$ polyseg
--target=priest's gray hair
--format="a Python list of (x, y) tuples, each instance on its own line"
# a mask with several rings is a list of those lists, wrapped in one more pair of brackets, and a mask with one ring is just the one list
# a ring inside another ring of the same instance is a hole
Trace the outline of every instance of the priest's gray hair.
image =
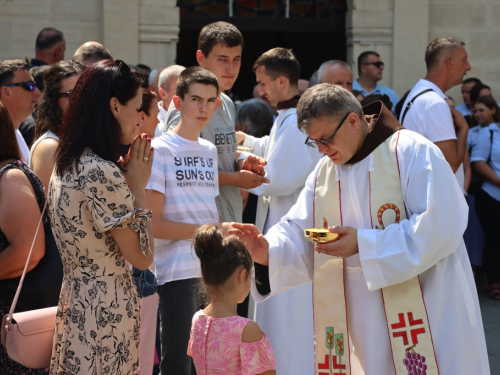
[(361, 105), (351, 92), (338, 85), (323, 83), (314, 86), (305, 91), (298, 102), (297, 113), (298, 128), (301, 130), (306, 129), (311, 125), (311, 121), (323, 117), (328, 117), (339, 122), (344, 116), (350, 112), (356, 113), (362, 119), (363, 113)]

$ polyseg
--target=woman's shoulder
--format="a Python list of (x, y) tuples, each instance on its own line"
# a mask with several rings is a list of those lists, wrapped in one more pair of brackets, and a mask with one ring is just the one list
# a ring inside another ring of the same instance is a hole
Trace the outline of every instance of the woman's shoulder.
[(35, 189), (39, 191), (38, 194), (43, 195), (43, 186), (38, 178), (25, 163), (20, 160), (16, 160), (6, 164), (0, 168), (0, 188), (5, 196), (14, 197), (26, 191), (19, 187), (27, 187), (31, 189)]
[(114, 163), (108, 160), (103, 159), (103, 158), (96, 154), (90, 149), (85, 149), (80, 158), (80, 164), (83, 166), (82, 171), (87, 172), (95, 171), (96, 170), (100, 170), (106, 174), (115, 178), (124, 178), (123, 174), (120, 168)]
[(21, 183), (26, 184), (30, 184), (25, 171), (29, 170), (28, 166), (20, 160), (14, 160), (0, 167), (0, 177), (4, 177), (0, 179), (0, 186), (13, 183), (17, 184)]

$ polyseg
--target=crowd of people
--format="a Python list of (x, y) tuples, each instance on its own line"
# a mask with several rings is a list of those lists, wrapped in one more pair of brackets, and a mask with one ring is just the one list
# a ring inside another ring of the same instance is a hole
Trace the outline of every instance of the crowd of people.
[[(477, 291), (500, 301), (500, 241), (495, 235), (497, 206), (500, 210), (500, 109), (489, 87), (476, 78), (463, 79), (470, 67), (464, 42), (447, 36), (433, 40), (422, 54), (428, 73), (400, 99), (392, 89), (380, 84), (385, 66), (379, 53), (369, 50), (358, 55), (356, 80), (348, 63), (338, 60), (318, 62), (318, 70), (307, 80), (301, 79), (300, 63), (291, 50), (279, 47), (263, 52), (251, 67), (256, 79), (253, 99), (232, 102), (231, 91), (240, 71), (245, 39), (233, 24), (218, 21), (205, 26), (198, 36), (197, 67), (132, 65), (115, 58), (98, 42), (84, 42), (69, 60), (65, 60), (66, 43), (62, 32), (53, 28), (42, 29), (36, 40), (36, 58), (0, 61), (0, 314), (7, 315), (33, 241), (33, 253), (16, 312), (58, 306), (49, 369), (29, 369), (9, 358), (6, 349), (0, 344), (1, 374), (152, 374), (156, 362), (162, 374), (311, 374), (339, 369), (348, 374), (490, 374)], [(311, 244), (303, 234), (307, 228), (328, 228), (337, 241)], [(445, 92), (461, 83), (464, 103), (457, 105)], [(32, 241), (46, 201), (47, 213), (43, 215), (44, 230)], [(405, 332), (406, 323), (419, 328)]]

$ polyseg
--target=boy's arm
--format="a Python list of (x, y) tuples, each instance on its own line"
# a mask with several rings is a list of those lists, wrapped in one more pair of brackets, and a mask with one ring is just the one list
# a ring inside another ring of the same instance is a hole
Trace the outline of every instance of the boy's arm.
[(192, 239), (196, 231), (201, 225), (178, 222), (166, 219), (162, 217), (165, 195), (155, 190), (146, 189), (147, 207), (152, 210), (153, 214), (151, 223), (153, 228), (154, 237), (157, 238), (173, 240), (181, 240)]
[(265, 177), (252, 172), (247, 170), (241, 170), (237, 172), (227, 172), (219, 171), (219, 185), (232, 185), (236, 186), (240, 188), (249, 189), (257, 187), (264, 183), (269, 183), (269, 180)]

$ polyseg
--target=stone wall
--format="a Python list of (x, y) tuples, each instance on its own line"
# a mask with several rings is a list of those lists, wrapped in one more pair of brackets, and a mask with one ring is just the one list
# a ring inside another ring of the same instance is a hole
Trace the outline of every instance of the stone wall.
[(55, 27), (63, 32), (67, 43), (66, 58), (70, 58), (81, 44), (87, 41), (97, 41), (104, 44), (110, 51), (114, 58), (120, 58), (132, 64), (143, 63), (153, 67), (174, 64), (179, 30), (179, 13), (174, 0), (0, 0), (0, 60), (20, 58), (26, 56), (30, 58), (34, 57), (34, 47), (37, 34), (43, 27)]
[[(385, 63), (384, 79), (380, 82), (391, 87), (401, 96), (421, 77), (425, 75), (424, 55), (427, 44), (437, 36), (453, 36), (466, 41), (472, 67), (469, 77), (477, 77), (491, 86), (494, 94), (500, 101), (500, 87), (499, 48), (497, 44), (500, 38), (500, 17), (500, 4), (497, 0), (347, 0), (348, 9), (346, 22), (347, 50), (348, 60), (357, 76), (356, 58), (362, 51), (370, 49), (378, 52)], [(111, 52), (115, 58), (120, 58), (133, 64), (144, 63), (152, 67), (173, 64), (175, 60), (179, 28), (179, 13), (174, 0), (0, 0), (0, 60), (34, 56), (34, 46), (36, 35), (43, 27), (52, 26), (63, 31), (67, 41), (67, 58), (71, 57), (78, 46), (86, 41), (93, 40), (103, 43)], [(456, 87), (448, 93), (456, 99), (458, 105), (461, 101), (460, 87)]]
[[(497, 101), (500, 101), (500, 2), (496, 0), (430, 0), (429, 15), (429, 41), (441, 36), (452, 36), (465, 41), (472, 69), (466, 77), (477, 77), (490, 86)], [(462, 103), (460, 85), (448, 91), (448, 95), (452, 96), (457, 104)]]
[[(414, 85), (417, 80), (425, 75), (426, 71), (424, 59), (425, 49), (429, 42), (438, 37), (445, 36), (457, 37), (465, 42), (472, 68), (466, 77), (476, 77), (491, 86), (494, 95), (500, 102), (500, 48), (496, 45), (500, 39), (500, 2), (495, 0), (348, 0), (348, 10), (346, 24), (348, 60), (357, 76), (356, 58), (364, 50), (374, 50), (378, 52), (385, 63), (384, 79), (380, 83), (392, 87), (400, 97)], [(460, 85), (448, 91), (448, 95), (454, 97), (457, 105), (462, 102)]]

